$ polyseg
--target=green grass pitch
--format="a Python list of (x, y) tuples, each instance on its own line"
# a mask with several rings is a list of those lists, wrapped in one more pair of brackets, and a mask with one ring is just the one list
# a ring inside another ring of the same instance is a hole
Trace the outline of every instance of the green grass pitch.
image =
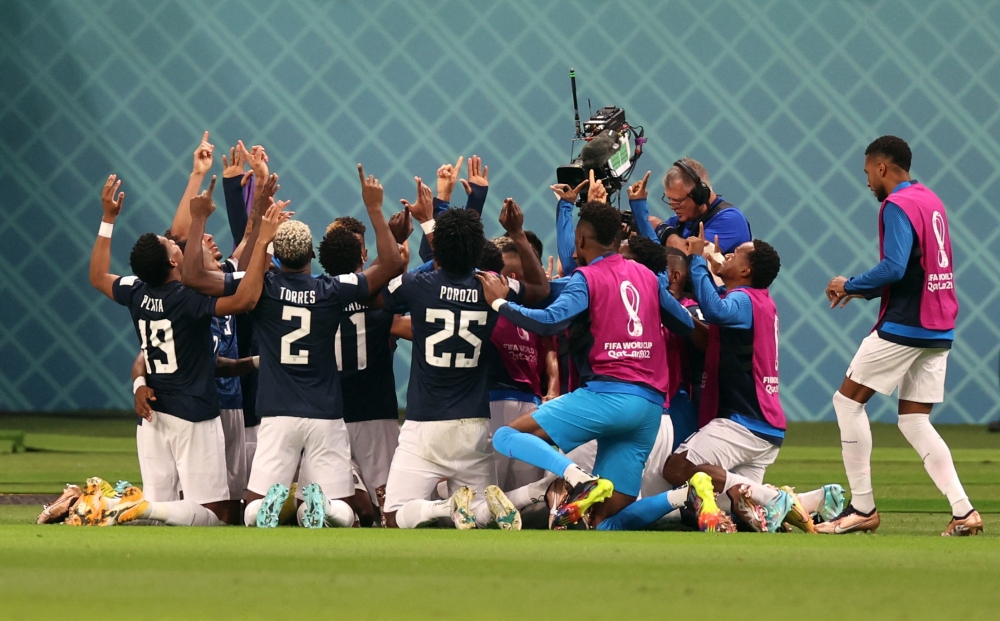
[[(1000, 438), (971, 427), (941, 427), (972, 501), (984, 514), (985, 536), (946, 540), (938, 535), (948, 521), (948, 507), (895, 427), (875, 424), (874, 484), (883, 520), (878, 534), (837, 537), (790, 535), (712, 535), (677, 532), (523, 532), (426, 530), (406, 532), (363, 529), (308, 531), (290, 527), (267, 532), (235, 527), (214, 529), (144, 528), (81, 529), (32, 525), (39, 506), (0, 506), (0, 619), (343, 619), (548, 619), (590, 617), (614, 619), (681, 618), (792, 619), (852, 617), (858, 619), (995, 619), (1000, 617), (1000, 593), (993, 585), (1000, 570)], [(139, 479), (129, 421), (61, 421), (0, 417), (0, 429), (24, 429), (28, 453), (0, 454), (0, 493), (51, 493), (91, 475)], [(806, 489), (828, 482), (845, 483), (835, 424), (793, 424), (787, 444), (767, 480)]]

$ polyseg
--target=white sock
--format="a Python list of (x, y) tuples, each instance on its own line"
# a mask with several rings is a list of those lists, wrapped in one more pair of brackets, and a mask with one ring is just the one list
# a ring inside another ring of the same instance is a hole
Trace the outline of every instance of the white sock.
[(415, 528), (435, 521), (440, 518), (451, 517), (451, 499), (435, 501), (419, 499), (408, 501), (396, 513), (396, 525), (401, 529)]
[(150, 503), (149, 509), (139, 517), (158, 521), (170, 526), (219, 526), (223, 525), (214, 512), (192, 501), (183, 500), (167, 502), (156, 502)]
[(667, 501), (675, 508), (683, 507), (686, 501), (688, 496), (688, 491), (687, 487), (682, 487), (673, 489), (666, 492)]
[(244, 516), (245, 525), (249, 527), (256, 527), (256, 522), (258, 511), (262, 505), (263, 499), (262, 498), (249, 502), (246, 506)]
[(825, 497), (825, 492), (823, 488), (819, 488), (811, 491), (797, 494), (799, 501), (805, 510), (810, 514), (819, 512)]
[(957, 474), (949, 448), (929, 421), (929, 414), (906, 414), (899, 416), (898, 425), (900, 430), (921, 457), (927, 472), (940, 491), (946, 496), (952, 507), (953, 516), (963, 517), (974, 509), (971, 505)]
[(539, 480), (505, 493), (516, 509), (521, 510), (533, 504), (540, 502), (545, 502), (545, 494), (552, 482), (557, 478), (556, 475), (550, 473)]
[(852, 495), (850, 506), (862, 513), (869, 513), (875, 509), (871, 476), (871, 460), (872, 440), (871, 431), (864, 404), (852, 400), (837, 391), (833, 397), (833, 404), (837, 418), (841, 436), (843, 460)]
[(590, 481), (595, 480), (597, 477), (585, 471), (575, 464), (572, 464), (566, 468), (562, 475), (565, 480), (569, 483), (571, 487)]
[(325, 514), (325, 525), (328, 527), (353, 527), (356, 517), (354, 510), (346, 502), (336, 499), (328, 499)]
[(763, 505), (767, 504), (777, 498), (779, 494), (778, 490), (772, 488), (762, 484), (754, 482), (746, 477), (726, 471), (726, 479), (723, 492), (728, 491), (731, 487), (741, 484), (746, 484), (750, 491), (750, 496), (752, 500), (758, 504)]

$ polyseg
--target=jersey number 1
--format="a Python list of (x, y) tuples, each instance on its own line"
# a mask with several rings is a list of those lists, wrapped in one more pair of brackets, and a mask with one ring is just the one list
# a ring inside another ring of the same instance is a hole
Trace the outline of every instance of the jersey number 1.
[[(434, 347), (455, 334), (455, 313), (449, 310), (441, 309), (426, 309), (426, 322), (431, 323), (443, 322), (443, 328), (425, 339), (425, 358), (427, 363), (432, 366), (446, 368), (452, 367), (461, 368), (473, 368), (478, 366), (482, 342), (479, 338), (469, 331), (470, 324), (486, 325), (488, 316), (486, 311), (459, 311), (458, 336), (474, 347), (473, 355), (469, 357), (460, 352), (446, 352), (439, 356), (434, 354)], [(454, 365), (451, 363), (454, 356)]]
[[(365, 314), (363, 312), (353, 314), (349, 316), (350, 321), (354, 324), (356, 335), (357, 357), (357, 363), (356, 370), (360, 371), (367, 368), (367, 351)], [(335, 341), (335, 354), (337, 361), (338, 371), (343, 371), (342, 338), (343, 328), (342, 323), (336, 334)]]

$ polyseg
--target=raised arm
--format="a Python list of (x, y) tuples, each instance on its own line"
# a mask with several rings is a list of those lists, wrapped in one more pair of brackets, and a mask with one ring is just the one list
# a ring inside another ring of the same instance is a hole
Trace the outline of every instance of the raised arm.
[(575, 203), (583, 187), (590, 182), (585, 180), (574, 188), (566, 184), (559, 184), (550, 186), (558, 201), (557, 206), (556, 226), (557, 230), (557, 245), (559, 258), (562, 268), (562, 273), (568, 277), (577, 268), (577, 263), (574, 258), (575, 248), (575, 227), (573, 221), (573, 211)]
[(206, 268), (203, 243), (201, 243), (208, 217), (215, 211), (213, 195), (217, 177), (213, 175), (208, 189), (200, 194), (192, 198), (190, 207), (191, 221), (187, 239), (190, 241), (185, 248), (181, 272), (181, 283), (203, 294), (215, 297), (223, 297), (225, 293), (225, 273), (220, 270), (210, 270)]
[(369, 294), (376, 292), (386, 285), (390, 279), (400, 274), (405, 268), (396, 239), (390, 229), (382, 211), (382, 204), (384, 196), (383, 188), (377, 179), (372, 175), (365, 177), (362, 165), (358, 163), (358, 170), (362, 191), (362, 197), (375, 233), (377, 252), (377, 260), (369, 267), (362, 272), (368, 283)]
[(264, 182), (257, 185), (253, 203), (249, 217), (249, 224), (250, 230), (244, 241), (244, 247), (240, 254), (238, 265), (238, 269), (243, 271), (248, 270), (260, 231), (261, 218), (273, 202), (273, 197), (280, 188), (277, 174), (271, 174)]
[(500, 222), (515, 246), (524, 272), (517, 277), (525, 285), (524, 304), (529, 305), (534, 304), (548, 297), (550, 290), (550, 285), (540, 261), (533, 248), (529, 242), (523, 229), (523, 212), (512, 198), (506, 198), (500, 214)]
[(187, 239), (191, 218), (189, 207), (191, 198), (197, 195), (200, 191), (203, 180), (207, 173), (211, 168), (213, 160), (214, 145), (209, 143), (209, 132), (205, 130), (201, 143), (195, 151), (192, 171), (185, 191), (181, 198), (172, 223), (170, 229), (172, 235), (179, 240)]
[(223, 189), (227, 215), (233, 240), (234, 248), (239, 246), (246, 232), (248, 221), (248, 215), (243, 190), (253, 172), (245, 172), (245, 161), (243, 155), (243, 150), (237, 146), (230, 149), (229, 160), (223, 153)]
[(279, 201), (270, 206), (262, 220), (249, 267), (234, 295), (217, 299), (215, 310), (215, 316), (237, 315), (252, 311), (260, 297), (266, 267), (267, 253), (266, 248), (273, 240), (279, 226), (290, 218), (292, 214), (282, 211), (289, 201)]
[(116, 174), (111, 174), (102, 189), (102, 223), (92, 251), (89, 272), (90, 284), (113, 301), (113, 284), (120, 277), (110, 273), (110, 262), (111, 238), (114, 223), (121, 209), (125, 195), (124, 191), (118, 192), (122, 182), (116, 178)]
[(435, 221), (434, 216), (433, 195), (429, 187), (425, 185), (420, 177), (415, 177), (417, 192), (417, 197), (413, 205), (404, 199), (399, 200), (404, 207), (419, 224), (423, 232), (424, 238), (421, 242), (420, 256), (423, 261), (428, 261), (432, 259), (432, 252), (426, 252), (424, 248), (424, 242), (427, 242), (427, 251), (430, 251), (433, 240), (433, 233)]
[(631, 185), (628, 189), (628, 197), (630, 208), (633, 214), (637, 232), (641, 235), (658, 243), (659, 240), (653, 227), (649, 220), (648, 197), (647, 185), (651, 172), (647, 171), (643, 179)]
[(466, 209), (471, 209), (482, 215), (488, 193), (488, 175), (489, 167), (483, 165), (481, 158), (477, 155), (473, 155), (467, 161), (468, 179), (458, 180), (462, 183), (467, 195)]

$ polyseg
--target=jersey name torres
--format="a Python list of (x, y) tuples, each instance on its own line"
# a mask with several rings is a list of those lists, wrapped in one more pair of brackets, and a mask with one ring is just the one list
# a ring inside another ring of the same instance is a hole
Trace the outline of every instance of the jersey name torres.
[(285, 272), (267, 272), (262, 295), (252, 315), (255, 335), (260, 357), (256, 410), (258, 416), (291, 416), (303, 418), (338, 419), (343, 417), (342, 393), (335, 351), (335, 338), (344, 307), (368, 296), (367, 280), (362, 274), (346, 274), (335, 277)]

